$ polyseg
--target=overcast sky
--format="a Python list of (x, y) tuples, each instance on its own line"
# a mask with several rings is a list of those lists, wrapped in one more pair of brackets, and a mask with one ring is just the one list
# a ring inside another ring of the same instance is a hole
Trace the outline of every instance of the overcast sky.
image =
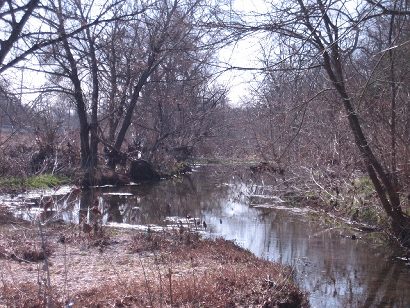
[[(247, 67), (261, 67), (260, 58), (260, 52), (261, 36), (255, 36), (253, 37), (249, 37), (240, 41), (235, 44), (226, 47), (220, 51), (219, 56), (222, 66)], [(260, 73), (256, 71), (231, 70), (222, 74), (222, 76), (217, 80), (229, 86), (231, 90), (230, 91), (229, 98), (232, 105), (239, 105), (249, 94), (251, 89), (257, 86), (256, 81), (261, 77)], [(264, 13), (267, 9), (266, 1), (260, 0), (232, 0), (232, 10), (251, 15), (254, 13)], [(247, 20), (251, 22), (254, 20)]]

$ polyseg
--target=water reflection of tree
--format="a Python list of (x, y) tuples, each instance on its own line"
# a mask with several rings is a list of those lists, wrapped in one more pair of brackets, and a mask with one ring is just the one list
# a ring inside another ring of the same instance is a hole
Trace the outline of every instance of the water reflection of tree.
[(106, 215), (108, 214), (107, 222), (113, 221), (119, 223), (144, 224), (161, 224), (167, 216), (185, 216), (194, 212), (200, 212), (199, 205), (200, 199), (196, 190), (195, 184), (188, 175), (177, 179), (162, 182), (152, 185), (143, 185), (129, 188), (127, 192), (131, 192), (133, 196), (110, 195), (104, 196), (103, 201)]
[[(274, 211), (274, 215), (267, 210), (259, 210), (249, 207), (248, 196), (252, 194), (272, 194), (256, 184), (250, 187), (239, 177), (232, 178), (228, 173), (214, 173), (199, 172), (178, 179), (161, 182), (152, 186), (139, 186), (128, 189), (134, 196), (121, 197), (115, 196), (103, 196), (106, 211), (121, 218), (123, 222), (134, 223), (162, 223), (166, 216), (176, 216), (185, 217), (188, 213), (193, 217), (203, 214), (216, 226), (227, 234), (235, 234), (239, 240), (247, 243), (253, 252), (295, 267), (298, 281), (304, 289), (309, 291), (313, 298), (317, 294), (321, 305), (361, 306), (368, 307), (397, 304), (404, 296), (397, 291), (399, 280), (399, 267), (387, 262), (380, 266), (380, 258), (359, 242), (344, 238), (333, 232), (328, 232), (316, 223), (311, 223), (302, 216), (298, 217), (286, 211)], [(219, 221), (229, 206), (242, 211), (240, 215), (234, 211), (230, 223), (220, 225)], [(91, 194), (83, 196), (81, 209), (87, 215), (88, 206), (93, 203)], [(377, 269), (372, 268), (376, 262)], [(400, 298), (393, 299), (395, 294)], [(371, 279), (376, 276), (376, 281)]]
[(132, 206), (126, 203), (124, 204), (126, 209), (125, 213), (121, 213), (120, 208), (121, 204), (122, 206), (121, 198), (116, 198), (111, 196), (107, 198), (104, 198), (104, 212), (107, 216), (107, 222), (113, 222), (120, 223), (125, 222), (129, 223), (130, 222), (126, 220), (128, 219), (123, 219), (123, 216), (127, 217), (127, 212), (131, 212)]
[(95, 194), (94, 190), (84, 190), (80, 195), (79, 219), (79, 223), (80, 225), (85, 222), (89, 222), (90, 220), (89, 213), (89, 209), (93, 203), (94, 202)]
[(370, 289), (368, 290), (366, 300), (362, 306), (363, 308), (374, 307), (393, 307), (395, 302), (396, 304), (398, 300), (396, 296), (400, 272), (400, 268), (396, 262), (387, 261), (380, 265), (380, 270), (377, 276), (377, 278), (367, 283), (370, 285)]
[[(102, 188), (96, 189), (96, 194), (100, 195), (101, 203), (101, 212), (104, 217), (104, 223), (110, 222), (123, 223), (132, 223), (136, 224), (146, 220), (140, 215), (139, 206), (139, 200), (144, 197), (149, 195), (153, 185), (141, 185), (137, 186), (106, 188)], [(128, 194), (121, 195), (121, 193), (130, 193), (133, 195), (126, 195)], [(109, 193), (118, 193), (118, 195)]]

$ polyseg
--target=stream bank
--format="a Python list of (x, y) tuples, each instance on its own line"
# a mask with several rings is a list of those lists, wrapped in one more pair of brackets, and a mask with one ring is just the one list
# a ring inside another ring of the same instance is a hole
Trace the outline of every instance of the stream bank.
[[(297, 206), (296, 197), (293, 203), (286, 203), (282, 196), (300, 196), (294, 181), (288, 174), (283, 181), (268, 174), (250, 174), (250, 170), (242, 165), (202, 165), (194, 168), (193, 173), (148, 185), (144, 184), (119, 187), (100, 187), (63, 197), (70, 191), (62, 189), (53, 195), (54, 207), (45, 210), (32, 203), (33, 193), (26, 204), (32, 204), (25, 209), (17, 205), (25, 196), (18, 196), (7, 201), (17, 217), (34, 219), (38, 216), (48, 222), (63, 220), (68, 223), (81, 225), (92, 222), (97, 213), (100, 223), (108, 228), (120, 227), (138, 230), (155, 230), (170, 226), (179, 230), (179, 222), (195, 224), (195, 228), (210, 238), (222, 238), (231, 240), (263, 259), (281, 263), (294, 269), (293, 276), (298, 286), (307, 293), (312, 307), (371, 307), (375, 306), (406, 307), (410, 306), (410, 294), (404, 290), (410, 289), (409, 260), (400, 248), (380, 240), (380, 233), (358, 231), (355, 224), (347, 227), (340, 217), (332, 217), (330, 211), (322, 212), (319, 206), (303, 207)], [(45, 193), (36, 195), (47, 197)], [(297, 190), (291, 195), (292, 189)]]
[(307, 297), (292, 283), (292, 271), (287, 267), (260, 259), (229, 241), (221, 239), (204, 239), (192, 230), (179, 228), (160, 232), (112, 228), (104, 227), (86, 232), (77, 225), (51, 223), (39, 229), (38, 225), (17, 219), (1, 208), (0, 221), (0, 265), (2, 281), (0, 296), (0, 304), (9, 307), (33, 307), (50, 305), (76, 307), (148, 307), (240, 307), (307, 307)]

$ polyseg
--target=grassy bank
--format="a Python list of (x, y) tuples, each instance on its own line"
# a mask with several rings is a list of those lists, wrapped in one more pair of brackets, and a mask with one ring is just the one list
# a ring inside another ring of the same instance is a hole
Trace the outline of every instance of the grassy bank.
[(232, 243), (221, 239), (207, 240), (188, 230), (179, 230), (163, 232), (141, 232), (119, 229), (105, 229), (93, 231), (87, 234), (77, 226), (55, 225), (44, 227), (43, 231), (44, 243), (42, 243), (38, 227), (23, 222), (11, 220), (7, 213), (3, 212), (0, 222), (0, 270), (3, 278), (0, 288), (0, 305), (11, 307), (44, 306), (51, 303), (59, 307), (71, 303), (75, 307), (210, 307), (307, 307), (306, 296), (293, 284), (291, 270), (283, 266), (262, 260)]
[(8, 191), (12, 190), (19, 191), (31, 189), (49, 188), (69, 183), (69, 179), (65, 177), (48, 174), (41, 174), (43, 175), (38, 175), (27, 177), (4, 177), (0, 178), (0, 191)]

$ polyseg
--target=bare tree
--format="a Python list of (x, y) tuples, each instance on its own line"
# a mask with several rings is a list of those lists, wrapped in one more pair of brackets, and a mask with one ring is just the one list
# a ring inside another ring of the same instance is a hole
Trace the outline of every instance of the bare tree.
[[(21, 2), (17, 1), (10, 1), (2, 0), (0, 3), (0, 27), (2, 27), (2, 38), (0, 41), (0, 69), (3, 70), (3, 64), (10, 52), (22, 39), (22, 35), (28, 21), (36, 9), (38, 9), (40, 1), (38, 0), (30, 0)], [(19, 58), (21, 54), (15, 57), (15, 60)], [(23, 34), (27, 36), (27, 33)]]
[[(1, 35), (0, 42), (0, 74), (9, 69), (17, 66), (22, 61), (29, 60), (34, 53), (41, 49), (55, 44), (60, 42), (64, 39), (82, 32), (87, 28), (95, 26), (99, 24), (108, 22), (113, 20), (112, 17), (101, 15), (88, 22), (84, 22), (75, 27), (71, 28), (70, 31), (63, 34), (57, 31), (49, 31), (53, 29), (43, 26), (53, 19), (48, 19), (50, 10), (56, 5), (54, 0), (42, 2), (38, 0), (17, 1), (13, 0), (0, 0), (0, 31)], [(124, 1), (119, 0), (113, 4), (119, 3)]]
[(212, 122), (213, 112), (226, 102), (226, 91), (223, 87), (211, 86), (210, 81), (212, 72), (209, 68), (209, 62), (212, 61), (213, 49), (203, 51), (195, 47), (195, 38), (186, 37), (184, 48), (175, 53), (162, 63), (158, 67), (144, 91), (142, 97), (142, 106), (139, 112), (137, 122), (142, 124), (136, 130), (145, 130), (145, 139), (150, 142), (146, 146), (148, 159), (152, 158), (158, 149), (163, 148), (170, 152), (176, 152), (185, 150), (189, 152), (200, 140), (206, 137), (214, 123)]
[[(294, 42), (296, 51), (294, 55), (302, 52), (311, 56), (307, 64), (311, 66), (316, 62), (320, 64), (329, 79), (330, 83), (339, 96), (344, 107), (350, 128), (353, 134), (357, 148), (360, 152), (369, 175), (384, 209), (392, 221), (392, 230), (402, 243), (410, 246), (410, 227), (408, 218), (401, 209), (401, 202), (396, 185), (390, 176), (387, 166), (383, 166), (380, 160), (375, 154), (361, 123), (355, 101), (355, 96), (348, 88), (346, 69), (348, 60), (356, 49), (360, 36), (360, 26), (372, 10), (365, 6), (359, 6), (356, 11), (360, 13), (354, 16), (355, 11), (347, 9), (343, 1), (324, 1), (320, 0), (310, 1), (297, 0), (293, 2), (287, 3), (282, 6), (277, 5), (272, 7), (273, 30), (282, 38)], [(285, 19), (289, 22), (281, 22)], [(361, 102), (359, 97), (356, 101)]]
[[(191, 35), (197, 35), (197, 44), (205, 44), (201, 39), (206, 36), (199, 34), (198, 30), (195, 31), (194, 26), (195, 19), (197, 14), (201, 16), (207, 12), (206, 7), (202, 5), (202, 1), (197, 0), (184, 2), (176, 1), (160, 1), (155, 5), (155, 9), (152, 14), (145, 16), (146, 31), (148, 31), (146, 53), (145, 59), (142, 59), (144, 65), (137, 78), (134, 82), (127, 106), (112, 148), (112, 153), (111, 157), (115, 158), (117, 153), (120, 151), (125, 139), (126, 134), (132, 122), (133, 115), (137, 104), (140, 100), (141, 95), (145, 85), (148, 83), (154, 72), (158, 69), (159, 65), (174, 54), (187, 49), (189, 45), (185, 45), (187, 37)], [(111, 167), (115, 167), (116, 161), (113, 159), (108, 162)], [(199, 46), (193, 46), (195, 49)]]
[[(214, 43), (209, 41), (212, 37), (201, 29), (195, 27), (195, 20), (209, 13), (212, 9), (198, 0), (150, 1), (133, 4), (125, 1), (107, 2), (97, 12), (91, 9), (91, 4), (74, 0), (70, 2), (57, 1), (50, 11), (49, 24), (51, 31), (60, 33), (61, 40), (57, 43), (42, 49), (39, 55), (40, 61), (50, 75), (50, 81), (54, 84), (48, 91), (60, 91), (71, 95), (79, 117), (82, 165), (83, 168), (95, 168), (98, 162), (98, 145), (101, 141), (109, 150), (108, 157), (108, 165), (113, 169), (118, 163), (124, 142), (133, 120), (138, 119), (134, 114), (141, 109), (141, 105), (155, 103), (144, 92), (145, 85), (154, 83), (155, 76), (163, 76), (165, 64), (180, 57), (194, 58), (201, 54), (194, 52), (201, 49), (208, 50)], [(84, 24), (93, 24), (94, 19), (111, 21), (88, 27), (74, 35), (72, 30)], [(104, 135), (104, 125), (108, 121), (108, 139)], [(202, 68), (206, 63), (199, 57), (197, 61)], [(147, 96), (141, 100), (141, 95)], [(171, 72), (173, 68), (166, 69)]]

